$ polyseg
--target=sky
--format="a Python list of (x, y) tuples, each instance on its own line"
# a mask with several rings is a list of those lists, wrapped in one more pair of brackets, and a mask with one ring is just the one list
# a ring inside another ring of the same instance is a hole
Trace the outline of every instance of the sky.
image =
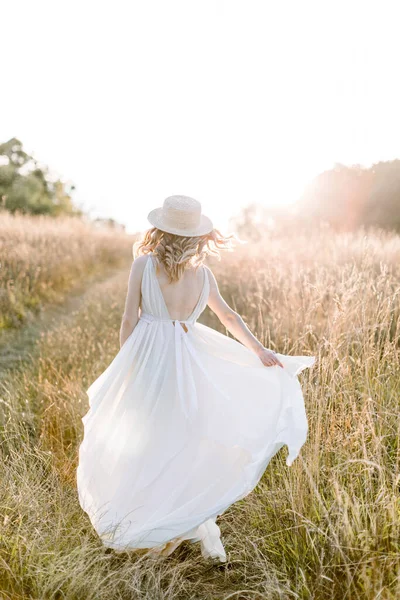
[(229, 219), (253, 201), (270, 207), (294, 204), (311, 178), (336, 163), (369, 165), (375, 162), (400, 158), (400, 37), (398, 33), (400, 10), (399, 0), (152, 0), (106, 1), (77, 0), (0, 2), (3, 52), (0, 101), (0, 143), (17, 136), (26, 150), (63, 180), (75, 183), (74, 201), (93, 217), (113, 217), (133, 233), (150, 227), (146, 215), (172, 194), (190, 195), (201, 202), (203, 211), (224, 234), (229, 232)]

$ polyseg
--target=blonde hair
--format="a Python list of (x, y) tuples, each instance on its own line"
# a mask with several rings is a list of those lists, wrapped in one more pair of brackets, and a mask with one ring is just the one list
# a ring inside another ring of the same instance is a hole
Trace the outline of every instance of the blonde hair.
[(225, 237), (218, 229), (214, 229), (207, 234), (194, 237), (187, 237), (165, 232), (155, 227), (146, 230), (141, 239), (133, 244), (133, 257), (150, 253), (153, 253), (163, 265), (171, 283), (179, 280), (179, 279), (186, 268), (191, 265), (197, 269), (202, 263), (208, 255), (215, 255), (219, 260), (221, 259), (219, 250), (224, 250), (233, 251), (232, 242), (244, 243), (233, 233)]

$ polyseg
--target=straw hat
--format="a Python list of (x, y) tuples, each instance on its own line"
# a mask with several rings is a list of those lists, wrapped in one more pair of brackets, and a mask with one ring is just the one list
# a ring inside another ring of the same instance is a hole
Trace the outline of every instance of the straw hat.
[(148, 214), (147, 219), (152, 225), (163, 231), (177, 235), (188, 237), (192, 237), (204, 235), (213, 230), (213, 224), (210, 218), (201, 213), (201, 203), (191, 197), (180, 195), (174, 195), (165, 199), (162, 207), (155, 208)]

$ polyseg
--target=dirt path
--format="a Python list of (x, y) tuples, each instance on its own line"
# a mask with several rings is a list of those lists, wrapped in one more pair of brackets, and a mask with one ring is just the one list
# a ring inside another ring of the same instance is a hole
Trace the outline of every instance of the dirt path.
[(69, 318), (72, 312), (77, 310), (89, 292), (93, 294), (93, 288), (100, 287), (106, 283), (112, 285), (116, 281), (124, 278), (128, 281), (130, 262), (127, 265), (110, 269), (78, 285), (71, 290), (65, 300), (59, 303), (44, 306), (41, 312), (20, 328), (7, 330), (0, 334), (0, 381), (4, 381), (7, 376), (7, 372), (22, 368), (25, 361), (31, 359), (35, 351), (36, 343), (43, 333), (55, 327), (62, 321)]

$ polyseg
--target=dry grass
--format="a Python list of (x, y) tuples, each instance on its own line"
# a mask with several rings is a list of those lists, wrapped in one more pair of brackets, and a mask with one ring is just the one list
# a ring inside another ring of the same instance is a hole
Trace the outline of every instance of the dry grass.
[[(202, 559), (198, 545), (183, 544), (169, 557), (157, 560), (128, 554), (118, 555), (103, 548), (78, 502), (75, 481), (78, 448), (83, 428), (80, 419), (88, 408), (84, 390), (106, 367), (119, 349), (118, 335), (127, 279), (126, 269), (91, 287), (74, 310), (65, 314), (40, 340), (22, 370), (8, 371), (1, 386), (2, 418), (0, 587), (5, 598), (89, 600), (130, 599), (271, 599), (394, 600), (400, 597), (399, 440), (398, 402), (400, 383), (399, 347), (400, 237), (382, 233), (335, 234), (321, 229), (310, 236), (267, 238), (256, 246), (239, 248), (234, 254), (225, 254), (221, 263), (210, 261), (225, 299), (238, 310), (265, 345), (288, 354), (316, 354), (317, 366), (300, 374), (309, 420), (309, 437), (292, 467), (285, 466), (286, 447), (273, 458), (256, 490), (226, 511), (219, 521), (230, 564), (223, 567), (211, 566)], [(208, 307), (199, 321), (221, 329)]]
[(66, 217), (54, 219), (46, 216), (15, 215), (5, 212), (0, 213), (0, 330), (19, 326), (31, 316), (35, 316), (45, 302), (61, 302), (66, 292), (76, 284), (111, 267), (118, 267), (132, 257), (131, 248), (134, 238), (112, 229), (100, 229), (77, 218)]

